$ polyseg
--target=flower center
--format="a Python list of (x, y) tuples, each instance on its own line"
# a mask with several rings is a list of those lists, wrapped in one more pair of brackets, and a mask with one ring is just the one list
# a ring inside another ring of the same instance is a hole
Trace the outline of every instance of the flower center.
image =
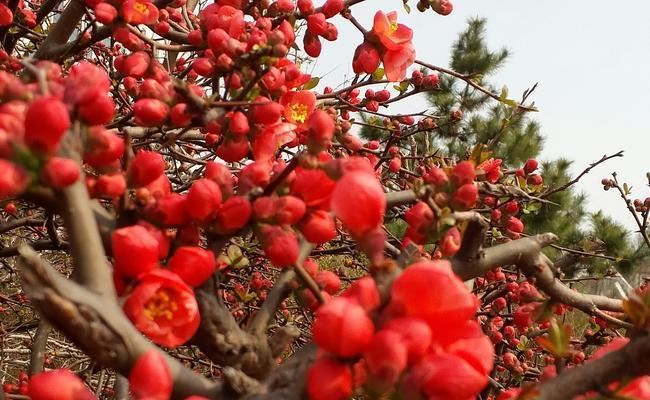
[(158, 290), (147, 302), (145, 305), (145, 314), (149, 319), (154, 320), (161, 317), (170, 320), (173, 318), (174, 312), (178, 310), (178, 304), (173, 300), (173, 296), (170, 290), (162, 288)]
[(290, 106), (292, 119), (296, 122), (303, 123), (306, 119), (308, 114), (308, 110), (307, 106), (301, 103), (297, 103)]
[(142, 14), (146, 14), (148, 12), (148, 8), (146, 4), (141, 2), (136, 2), (134, 7), (136, 11)]
[(389, 33), (391, 34), (398, 30), (398, 23), (396, 22), (391, 22), (389, 28)]

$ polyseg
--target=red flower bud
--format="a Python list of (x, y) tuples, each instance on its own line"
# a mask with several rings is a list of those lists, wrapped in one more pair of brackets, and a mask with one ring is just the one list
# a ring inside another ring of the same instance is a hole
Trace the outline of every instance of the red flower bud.
[(309, 396), (309, 400), (344, 400), (350, 398), (353, 393), (353, 381), (352, 372), (350, 368), (347, 364), (343, 364), (333, 359), (323, 357), (314, 362), (309, 369), (307, 377), (307, 391)]
[(133, 106), (135, 121), (138, 125), (147, 127), (160, 126), (165, 122), (169, 113), (169, 107), (163, 102), (157, 99), (145, 98), (136, 101)]
[(508, 217), (507, 224), (507, 229), (512, 232), (517, 234), (521, 234), (524, 230), (524, 226), (523, 222), (519, 219), (515, 217), (511, 216), (512, 217)]
[(299, 247), (297, 239), (294, 233), (277, 226), (264, 225), (260, 231), (264, 252), (266, 256), (272, 264), (278, 267), (287, 267), (296, 263), (299, 253)]
[(355, 281), (348, 289), (343, 292), (342, 296), (353, 299), (367, 312), (371, 312), (375, 310), (379, 307), (381, 301), (379, 295), (376, 284), (373, 278), (369, 276), (366, 276)]
[(326, 0), (322, 7), (322, 11), (327, 18), (331, 18), (342, 11), (345, 6), (344, 0)]
[(329, 241), (336, 237), (336, 227), (334, 219), (327, 211), (321, 210), (316, 210), (307, 214), (307, 215), (300, 225), (300, 230), (307, 241), (317, 244), (321, 244)]
[(80, 175), (80, 171), (78, 163), (71, 159), (60, 157), (51, 157), (45, 164), (41, 172), (41, 177), (46, 184), (56, 189), (62, 189), (72, 184), (78, 180)]
[(283, 225), (292, 225), (297, 223), (305, 215), (306, 209), (305, 203), (299, 198), (294, 196), (289, 195), (280, 197), (276, 202), (276, 209), (275, 218), (277, 223)]
[(378, 68), (380, 61), (379, 54), (376, 48), (371, 44), (367, 42), (364, 42), (356, 48), (354, 55), (352, 64), (354, 73), (358, 74), (365, 73), (370, 74), (374, 73)]
[(383, 221), (386, 205), (385, 195), (381, 185), (373, 173), (357, 170), (345, 173), (343, 177), (338, 181), (332, 194), (331, 205), (333, 211), (347, 229), (355, 235), (360, 235), (379, 226)]
[(341, 281), (337, 274), (331, 271), (319, 271), (314, 278), (314, 279), (319, 286), (326, 292), (332, 295), (336, 294), (339, 290), (341, 285)]
[(391, 330), (380, 330), (373, 338), (372, 342), (364, 352), (363, 355), (368, 372), (376, 379), (381, 380), (381, 386), (387, 388), (393, 386), (398, 380), (402, 372), (406, 369), (408, 356), (407, 347), (404, 342), (401, 335)]
[(297, 0), (297, 5), (299, 10), (302, 14), (307, 15), (312, 14), (314, 11), (314, 6), (312, 0)]
[(103, 24), (111, 24), (117, 17), (118, 11), (111, 5), (108, 3), (102, 2), (95, 5), (94, 9), (94, 13), (97, 21)]
[(454, 274), (448, 261), (444, 260), (419, 262), (407, 268), (396, 280), (391, 289), (391, 302), (390, 307), (399, 314), (421, 318), (432, 326), (442, 326), (458, 321), (465, 321), (473, 316), (478, 306), (478, 302), (475, 296), (469, 292), (462, 281)]
[(524, 172), (528, 174), (533, 172), (534, 171), (538, 168), (538, 164), (537, 160), (533, 159), (528, 159), (525, 164), (524, 167)]
[(115, 173), (111, 174), (104, 174), (99, 177), (96, 182), (95, 189), (97, 196), (102, 197), (117, 198), (121, 196), (126, 189), (126, 179), (122, 173)]
[(423, 178), (425, 182), (432, 184), (437, 187), (441, 187), (447, 184), (449, 179), (443, 169), (436, 167), (432, 167), (428, 172)]
[(165, 166), (163, 158), (160, 153), (149, 151), (139, 151), (134, 157), (129, 167), (129, 176), (136, 187), (145, 186), (154, 181), (164, 173)]
[(29, 182), (29, 176), (23, 168), (9, 161), (0, 158), (0, 199), (16, 195), (22, 192), (27, 186)]
[(12, 24), (13, 22), (13, 13), (10, 8), (5, 5), (6, 4), (1, 4), (0, 7), (0, 26), (8, 26)]
[(312, 14), (307, 17), (307, 28), (311, 34), (316, 36), (320, 36), (324, 35), (327, 31), (327, 23), (325, 15), (322, 13), (315, 13), (317, 14)]
[(308, 131), (307, 136), (307, 142), (311, 153), (314, 154), (326, 149), (331, 145), (331, 141), (334, 133), (335, 127), (334, 121), (329, 114), (322, 110), (316, 108), (309, 116), (307, 120)]
[(227, 117), (229, 118), (229, 131), (238, 136), (243, 136), (247, 134), (250, 129), (247, 117), (243, 113), (239, 111), (234, 111), (236, 112), (228, 113)]
[(87, 100), (81, 102), (79, 106), (79, 112), (82, 118), (90, 125), (102, 125), (110, 122), (114, 114), (114, 109), (115, 105), (111, 97), (106, 93), (97, 93), (97, 95)]
[(220, 206), (222, 201), (222, 194), (218, 184), (208, 179), (200, 179), (195, 181), (188, 192), (186, 203), (187, 212), (193, 220), (202, 222), (214, 215)]
[(170, 270), (178, 275), (184, 282), (193, 287), (197, 287), (203, 284), (212, 274), (216, 267), (216, 261), (214, 255), (211, 251), (205, 250), (199, 247), (189, 246), (184, 246), (177, 249), (167, 265)]
[(321, 52), (322, 48), (322, 44), (318, 36), (312, 34), (311, 32), (307, 31), (304, 36), (303, 40), (303, 44), (305, 52), (311, 57), (315, 58), (319, 56)]
[(434, 0), (431, 4), (432, 9), (439, 14), (445, 16), (450, 14), (453, 10), (453, 4), (448, 0)]
[(129, 374), (129, 388), (136, 398), (142, 399), (159, 400), (165, 400), (170, 398), (172, 391), (173, 383), (170, 371), (164, 356), (156, 349), (149, 349), (146, 353), (139, 357), (133, 366)]
[(142, 273), (149, 271), (157, 266), (159, 251), (159, 243), (152, 233), (144, 227), (140, 225), (134, 225), (115, 230), (111, 237), (113, 257), (115, 261), (114, 266), (117, 271), (122, 275), (128, 277), (135, 277)]
[[(32, 400), (96, 400), (96, 398), (85, 385), (81, 378), (66, 369), (59, 369), (39, 373), (31, 377), (28, 386), (28, 394)], [(56, 387), (56, 390), (51, 390)]]
[(468, 209), (472, 208), (475, 204), (478, 198), (478, 189), (476, 185), (472, 183), (468, 183), (461, 186), (454, 192), (452, 197), (452, 201), (455, 205), (461, 209)]
[(35, 100), (30, 104), (25, 117), (25, 142), (30, 148), (48, 153), (53, 152), (57, 150), (61, 139), (70, 126), (70, 120), (66, 106), (57, 98), (53, 96), (43, 96)]
[(256, 105), (251, 106), (252, 112), (252, 117), (255, 123), (268, 125), (277, 122), (280, 118), (284, 111), (284, 107), (278, 103), (272, 101), (265, 97), (261, 96), (255, 99)]
[(456, 185), (461, 186), (468, 183), (472, 183), (476, 177), (474, 166), (470, 161), (463, 161), (455, 166), (452, 171), (451, 176), (452, 180)]
[(460, 231), (455, 227), (451, 227), (445, 234), (441, 240), (439, 246), (440, 250), (444, 256), (450, 257), (456, 254), (460, 248), (461, 244), (461, 236)]
[(404, 342), (407, 348), (409, 364), (417, 363), (429, 352), (432, 341), (432, 332), (428, 325), (423, 321), (417, 318), (406, 317), (389, 320), (383, 327), (383, 329), (393, 331), (399, 334)]
[(313, 340), (325, 350), (342, 357), (351, 357), (361, 354), (371, 343), (374, 331), (374, 325), (364, 309), (355, 301), (346, 297), (338, 297), (320, 307), (316, 313), (316, 317), (312, 326)]
[(249, 201), (245, 198), (241, 196), (232, 196), (225, 201), (219, 210), (216, 216), (216, 225), (217, 229), (220, 233), (227, 234), (235, 232), (243, 227), (247, 223), (251, 216), (252, 212), (252, 208)]

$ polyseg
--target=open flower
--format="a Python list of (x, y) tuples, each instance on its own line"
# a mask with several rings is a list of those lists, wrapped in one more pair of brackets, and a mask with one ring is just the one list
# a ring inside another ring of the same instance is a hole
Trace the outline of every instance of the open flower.
[(388, 50), (399, 50), (404, 46), (411, 43), (413, 35), (413, 31), (405, 25), (397, 23), (397, 12), (393, 11), (386, 14), (379, 10), (375, 15), (372, 31), (379, 39), (382, 45)]
[(124, 309), (126, 314), (140, 332), (144, 334), (155, 343), (169, 347), (176, 347), (184, 343), (192, 337), (198, 328), (200, 321), (198, 306), (192, 289), (186, 284), (174, 272), (158, 269), (140, 277), (140, 284), (136, 286), (125, 304)]
[(121, 13), (122, 18), (128, 23), (135, 24), (146, 24), (148, 25), (157, 22), (159, 15), (159, 10), (152, 2), (145, 0), (127, 0), (122, 4)]
[(316, 96), (311, 92), (307, 90), (300, 91), (292, 91), (288, 92), (281, 98), (280, 102), (284, 107), (284, 116), (287, 122), (296, 124), (298, 132), (306, 131), (306, 122), (309, 115), (314, 109), (316, 104)]

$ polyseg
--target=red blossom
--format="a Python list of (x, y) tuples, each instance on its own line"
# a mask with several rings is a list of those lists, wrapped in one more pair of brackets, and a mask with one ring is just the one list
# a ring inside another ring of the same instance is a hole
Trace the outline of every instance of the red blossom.
[(159, 250), (159, 244), (155, 237), (145, 228), (139, 225), (134, 225), (115, 230), (112, 235), (112, 248), (113, 256), (115, 260), (114, 267), (121, 275), (129, 277), (135, 277), (142, 273), (150, 271), (157, 266)]
[(374, 332), (374, 325), (363, 308), (354, 300), (348, 297), (338, 297), (323, 305), (316, 311), (316, 317), (312, 326), (313, 340), (323, 349), (341, 357), (352, 357), (360, 354), (370, 345)]
[(198, 328), (200, 321), (198, 306), (192, 290), (177, 275), (170, 271), (161, 269), (157, 269), (139, 277), (140, 282), (129, 296), (124, 306), (124, 310), (126, 314), (140, 332), (144, 334), (155, 343), (168, 347), (174, 348), (188, 341), (194, 334)]
[(155, 4), (147, 0), (127, 0), (121, 5), (120, 14), (124, 21), (133, 25), (142, 24), (151, 25), (158, 21), (159, 11)]
[(80, 171), (78, 163), (72, 159), (60, 157), (52, 157), (44, 165), (41, 172), (41, 176), (44, 182), (55, 189), (61, 189), (71, 185), (79, 179), (80, 175)]
[(58, 148), (61, 140), (71, 124), (66, 106), (57, 98), (53, 96), (44, 96), (36, 99), (30, 104), (25, 117), (25, 143), (33, 149), (48, 153), (55, 152)]
[(194, 246), (182, 246), (175, 251), (167, 266), (170, 270), (179, 276), (184, 282), (193, 287), (197, 287), (203, 284), (212, 274), (216, 267), (216, 261), (214, 255), (211, 251)]
[(29, 381), (28, 390), (29, 397), (33, 400), (95, 400), (97, 399), (85, 385), (81, 378), (66, 369), (58, 369), (39, 373), (31, 377)]
[(344, 400), (349, 398), (353, 392), (353, 378), (351, 369), (348, 365), (326, 357), (321, 357), (310, 366), (307, 377), (307, 391), (310, 400)]
[(139, 357), (132, 367), (128, 377), (130, 389), (137, 399), (158, 400), (168, 400), (171, 396), (173, 384), (172, 377), (168, 366), (164, 356), (156, 349), (151, 349)]

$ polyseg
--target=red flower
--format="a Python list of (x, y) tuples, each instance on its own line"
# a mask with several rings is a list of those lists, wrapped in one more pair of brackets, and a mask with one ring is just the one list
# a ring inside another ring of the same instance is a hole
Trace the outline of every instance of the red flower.
[[(323, 209), (329, 209), (330, 200), (333, 191), (336, 186), (336, 182), (329, 178), (323, 170), (319, 169), (306, 169), (302, 167), (296, 167), (296, 175), (291, 188), (291, 193), (303, 199), (303, 200), (308, 207), (315, 207)], [(332, 158), (326, 153), (322, 153), (319, 157), (322, 163)]]
[(358, 74), (364, 73), (371, 74), (375, 72), (379, 66), (380, 60), (379, 54), (375, 46), (367, 42), (364, 42), (356, 48), (352, 63), (354, 72)]
[(275, 159), (275, 155), (277, 151), (281, 146), (291, 142), (296, 138), (296, 132), (295, 134), (296, 125), (289, 123), (279, 123), (268, 126), (254, 138), (252, 142), (253, 154), (255, 161), (263, 163), (270, 163)]
[(473, 183), (468, 183), (461, 186), (453, 193), (452, 198), (452, 203), (460, 209), (469, 209), (473, 207), (478, 199), (478, 187)]
[(336, 237), (336, 228), (334, 219), (329, 212), (322, 210), (316, 210), (307, 214), (307, 215), (300, 225), (300, 229), (306, 240), (312, 243), (319, 244), (327, 242), (335, 237)]
[(342, 357), (352, 357), (361, 354), (371, 343), (374, 332), (374, 325), (364, 309), (354, 300), (348, 297), (338, 297), (323, 305), (317, 310), (312, 329), (313, 338), (317, 345), (325, 350)]
[(299, 132), (306, 130), (306, 125), (307, 119), (312, 111), (314, 110), (316, 103), (316, 96), (311, 91), (305, 90), (300, 91), (290, 91), (283, 95), (279, 102), (284, 106), (284, 116), (286, 121), (296, 125)]
[(359, 236), (377, 227), (382, 223), (386, 207), (385, 194), (381, 184), (373, 173), (365, 170), (352, 170), (344, 173), (343, 177), (337, 181), (335, 190), (332, 194), (331, 205), (333, 211), (347, 229), (353, 234)]
[(37, 374), (31, 377), (28, 386), (28, 394), (32, 400), (95, 400), (97, 399), (78, 376), (66, 369), (58, 369)]
[(297, 239), (294, 233), (277, 226), (265, 225), (260, 229), (261, 239), (263, 246), (265, 255), (272, 264), (278, 267), (287, 267), (296, 263), (299, 253), (299, 248)]
[(0, 198), (4, 198), (17, 195), (23, 191), (27, 186), (29, 182), (29, 177), (23, 168), (9, 161), (0, 158)]
[(94, 5), (94, 13), (97, 21), (103, 24), (110, 24), (117, 18), (118, 12), (111, 4), (103, 2)]
[(58, 148), (61, 139), (70, 126), (70, 121), (67, 108), (59, 99), (53, 96), (43, 96), (35, 100), (30, 104), (25, 117), (25, 142), (30, 148), (48, 153), (55, 152)]
[(252, 214), (252, 208), (249, 201), (244, 196), (232, 196), (225, 201), (219, 210), (216, 216), (216, 227), (219, 232), (225, 234), (232, 233), (242, 228), (249, 220)]
[(80, 175), (80, 171), (78, 163), (71, 159), (60, 157), (52, 157), (46, 162), (41, 171), (41, 176), (44, 182), (55, 189), (61, 189), (71, 185), (79, 179)]
[(390, 307), (399, 315), (418, 317), (423, 319), (432, 327), (445, 326), (450, 325), (457, 321), (465, 321), (473, 316), (478, 306), (478, 302), (475, 296), (469, 292), (465, 285), (451, 270), (451, 264), (445, 260), (425, 261), (419, 262), (409, 267), (396, 279), (391, 289), (391, 302)]
[(9, 8), (4, 4), (0, 4), (0, 26), (7, 26), (12, 24), (13, 22), (13, 14), (10, 8)]
[(379, 293), (375, 282), (373, 278), (369, 276), (366, 276), (355, 281), (347, 290), (343, 292), (342, 296), (352, 298), (367, 312), (373, 311), (379, 307), (380, 301)]
[(159, 251), (159, 243), (153, 235), (145, 228), (139, 225), (134, 225), (115, 230), (112, 235), (112, 250), (115, 261), (115, 269), (122, 275), (128, 277), (135, 277), (142, 273), (150, 271), (157, 266)]
[(454, 166), (451, 175), (452, 180), (457, 186), (461, 186), (468, 183), (472, 183), (476, 176), (474, 165), (469, 161), (463, 161)]
[(141, 186), (145, 186), (155, 180), (164, 173), (165, 164), (162, 156), (160, 153), (149, 151), (139, 151), (134, 157), (129, 167), (129, 175), (135, 186), (139, 187)]
[(149, 25), (157, 22), (159, 15), (159, 10), (152, 2), (145, 0), (127, 0), (122, 5), (120, 13), (125, 22), (136, 25), (139, 24), (145, 24)]
[(409, 364), (415, 363), (421, 360), (427, 353), (430, 349), (432, 341), (432, 332), (428, 325), (419, 318), (405, 317), (391, 320), (383, 326), (383, 329), (390, 330), (400, 334), (407, 348)]
[(372, 342), (364, 352), (363, 357), (366, 362), (367, 369), (373, 378), (381, 381), (380, 386), (384, 388), (393, 386), (398, 380), (403, 371), (406, 369), (408, 356), (408, 349), (402, 337), (399, 333), (389, 330), (382, 330), (373, 337)]
[(500, 167), (502, 163), (501, 159), (490, 158), (478, 165), (476, 169), (481, 170), (484, 172), (486, 180), (489, 182), (494, 183), (498, 181), (501, 175)]
[(413, 35), (413, 31), (409, 28), (402, 24), (397, 24), (397, 12), (393, 11), (385, 14), (381, 11), (377, 11), (374, 18), (372, 33), (376, 35), (383, 46), (388, 50), (392, 51), (399, 50), (404, 46), (411, 43)]
[(135, 287), (124, 306), (125, 313), (138, 329), (155, 343), (168, 347), (176, 347), (188, 341), (194, 334), (198, 328), (200, 321), (198, 306), (192, 289), (183, 282), (180, 277), (168, 270), (156, 269), (140, 277), (140, 284)]
[(214, 215), (220, 206), (222, 201), (222, 194), (219, 185), (213, 181), (205, 178), (195, 181), (189, 190), (186, 201), (186, 209), (191, 218), (197, 221), (204, 221)]
[(184, 246), (177, 249), (167, 265), (169, 269), (180, 277), (184, 282), (193, 287), (197, 287), (201, 285), (211, 276), (215, 269), (216, 265), (216, 261), (214, 255), (211, 251), (194, 246)]
[(297, 223), (305, 215), (306, 209), (305, 203), (298, 197), (287, 195), (279, 198), (275, 201), (276, 205), (275, 220), (278, 224), (285, 225), (292, 225)]
[(160, 400), (168, 400), (172, 392), (173, 382), (167, 362), (161, 353), (155, 349), (151, 349), (137, 359), (128, 376), (130, 389), (137, 399)]
[(460, 232), (457, 227), (452, 227), (446, 232), (440, 242), (440, 250), (444, 256), (450, 257), (457, 253), (460, 248), (461, 244), (461, 236)]
[(95, 186), (96, 194), (101, 197), (103, 196), (111, 198), (117, 198), (121, 196), (126, 189), (126, 179), (122, 173), (113, 173), (111, 174), (104, 174), (99, 177)]
[(448, 0), (434, 0), (431, 4), (432, 9), (439, 14), (445, 16), (450, 14), (453, 10), (453, 4)]
[(349, 366), (327, 357), (322, 357), (314, 362), (308, 371), (307, 380), (307, 390), (310, 400), (342, 400), (350, 398), (353, 393), (353, 379), (352, 372)]
[(133, 106), (134, 115), (136, 124), (147, 127), (158, 126), (164, 123), (169, 113), (169, 108), (167, 104), (157, 99), (146, 98), (144, 99), (140, 99), (135, 102)]
[(307, 125), (309, 129), (307, 136), (307, 144), (311, 153), (316, 154), (330, 147), (332, 138), (335, 130), (335, 123), (331, 116), (323, 110), (318, 109), (311, 112), (307, 121)]

